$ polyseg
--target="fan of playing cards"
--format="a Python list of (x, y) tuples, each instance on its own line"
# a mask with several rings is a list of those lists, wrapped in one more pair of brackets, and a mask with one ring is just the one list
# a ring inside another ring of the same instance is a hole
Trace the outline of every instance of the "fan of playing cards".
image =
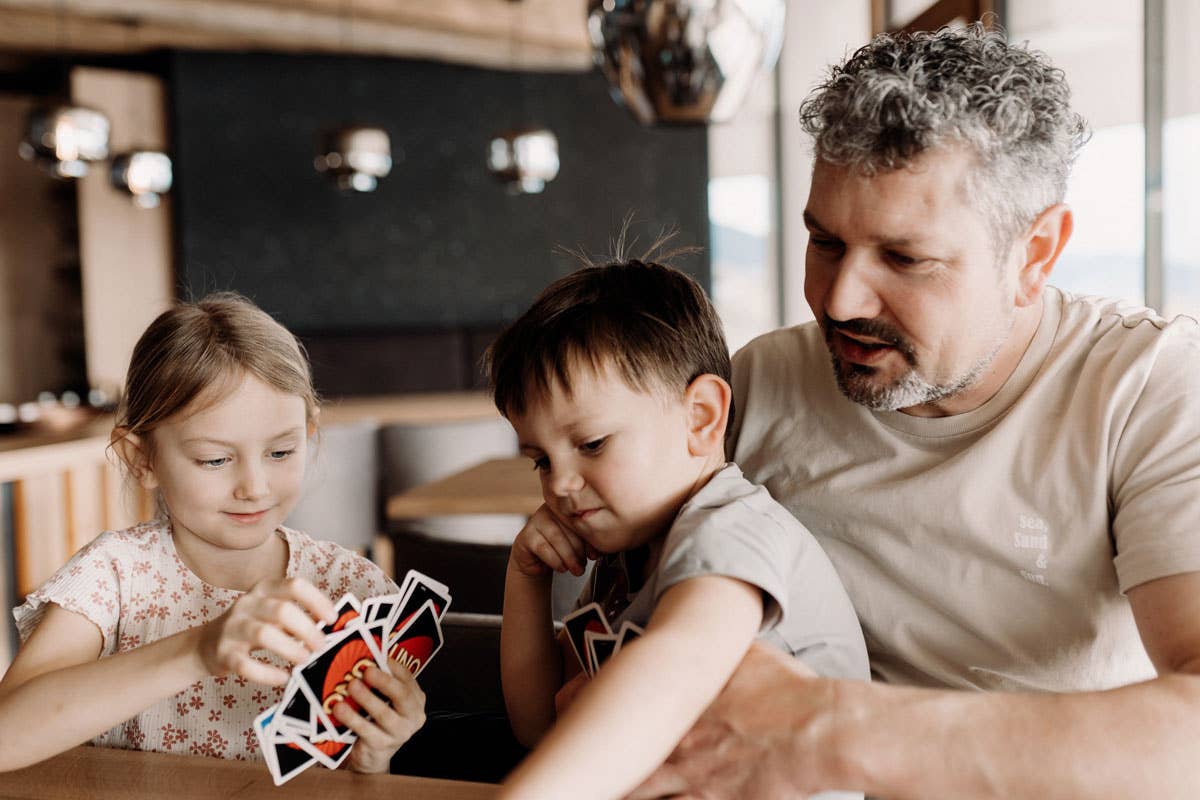
[(591, 677), (610, 658), (616, 654), (622, 647), (643, 634), (643, 629), (626, 619), (615, 634), (612, 630), (599, 604), (592, 602), (574, 611), (564, 618), (564, 626), (573, 649), (585, 672)]
[(260, 747), (277, 786), (318, 762), (329, 768), (337, 768), (349, 754), (357, 736), (330, 716), (333, 706), (339, 702), (351, 703), (356, 710), (360, 708), (347, 693), (348, 682), (361, 676), (364, 669), (373, 664), (390, 674), (389, 660), (398, 661), (418, 676), (444, 643), (440, 623), (451, 601), (448, 587), (412, 569), (406, 575), (399, 594), (376, 596), (361, 602), (349, 593), (336, 603), (336, 621), (320, 626), (325, 635), (325, 647), (306, 663), (295, 667), (280, 702), (257, 716), (253, 725)]

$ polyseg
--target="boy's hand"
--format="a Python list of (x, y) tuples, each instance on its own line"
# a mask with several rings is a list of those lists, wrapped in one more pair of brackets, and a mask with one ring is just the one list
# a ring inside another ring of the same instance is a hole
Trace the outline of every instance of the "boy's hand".
[(590, 549), (583, 540), (566, 526), (544, 503), (534, 514), (517, 535), (512, 546), (510, 562), (521, 574), (531, 577), (541, 576), (550, 571), (571, 573), (578, 576), (583, 574)]
[[(333, 706), (332, 715), (337, 721), (345, 725), (359, 737), (347, 760), (349, 768), (362, 773), (387, 773), (393, 755), (425, 722), (425, 695), (408, 669), (396, 660), (391, 665), (393, 674), (389, 675), (376, 667), (367, 668), (362, 679), (350, 681), (348, 693), (362, 709), (362, 713), (357, 712), (345, 701)], [(389, 701), (382, 700), (372, 689), (384, 695)]]
[(310, 583), (300, 577), (260, 582), (239, 597), (225, 613), (200, 628), (198, 654), (207, 673), (219, 676), (233, 673), (256, 682), (272, 685), (285, 685), (290, 677), (288, 672), (254, 658), (250, 652), (261, 649), (267, 650), (292, 663), (303, 663), (324, 645), (324, 638), (316, 625), (316, 620), (332, 620), (335, 614), (333, 603)]

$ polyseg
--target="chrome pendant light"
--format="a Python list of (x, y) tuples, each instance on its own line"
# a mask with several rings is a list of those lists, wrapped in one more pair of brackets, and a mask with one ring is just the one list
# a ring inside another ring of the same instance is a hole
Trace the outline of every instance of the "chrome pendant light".
[(342, 190), (368, 192), (376, 190), (379, 180), (389, 174), (393, 163), (389, 136), (383, 129), (363, 126), (346, 126), (326, 133), (321, 151), (314, 161), (316, 171), (328, 174)]
[(156, 151), (141, 150), (123, 153), (114, 157), (110, 173), (110, 181), (113, 186), (128, 193), (137, 207), (145, 209), (154, 208), (160, 204), (162, 196), (170, 190), (173, 180), (172, 161), (167, 154)]
[(784, 30), (785, 0), (589, 0), (588, 29), (595, 57), (610, 84), (614, 99), (626, 106), (641, 124), (722, 122), (731, 118), (740, 106), (758, 74), (771, 71), (778, 57)]
[(20, 157), (39, 165), (55, 178), (70, 179), (81, 177), (88, 172), (89, 164), (106, 159), (108, 155), (110, 123), (107, 117), (99, 111), (81, 106), (62, 104), (33, 110), (27, 118), (24, 140), (19, 145)]
[(557, 138), (551, 131), (544, 128), (536, 128), (502, 133), (491, 139), (488, 155), (488, 169), (495, 177), (505, 183), (512, 194), (531, 194), (543, 192), (546, 184), (556, 177), (560, 167)]

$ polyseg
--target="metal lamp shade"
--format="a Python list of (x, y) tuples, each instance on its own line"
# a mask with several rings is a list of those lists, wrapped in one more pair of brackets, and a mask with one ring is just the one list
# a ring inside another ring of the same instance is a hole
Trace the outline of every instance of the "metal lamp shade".
[(329, 174), (341, 189), (363, 192), (374, 191), (380, 178), (386, 177), (390, 173), (393, 163), (389, 136), (383, 129), (369, 127), (346, 127), (333, 131), (325, 136), (321, 154), (316, 157), (314, 165), (318, 171)]
[(730, 119), (744, 100), (756, 76), (773, 68), (779, 54), (784, 30), (785, 0), (589, 0), (588, 30), (595, 56), (608, 80), (615, 98), (643, 124), (720, 122)]
[(500, 180), (507, 184), (511, 192), (529, 194), (542, 192), (546, 184), (557, 176), (560, 166), (557, 138), (552, 132), (546, 129), (539, 128), (526, 130), (506, 132), (493, 138), (490, 144), (488, 155), (488, 169)]
[(81, 177), (87, 173), (89, 162), (101, 161), (107, 158), (110, 127), (109, 119), (101, 112), (81, 106), (59, 105), (35, 110), (27, 117), (25, 138), (18, 147), (21, 157), (37, 164), (55, 177), (66, 179)]
[(172, 163), (170, 157), (159, 151), (134, 151), (116, 156), (113, 160), (110, 176), (114, 186), (125, 191), (132, 197), (134, 204), (140, 208), (153, 208), (159, 206), (162, 196), (170, 190), (173, 180)]

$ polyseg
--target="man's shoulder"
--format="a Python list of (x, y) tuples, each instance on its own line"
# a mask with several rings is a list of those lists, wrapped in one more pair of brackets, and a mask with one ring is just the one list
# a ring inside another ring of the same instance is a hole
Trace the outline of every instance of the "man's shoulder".
[(739, 349), (733, 358), (743, 361), (750, 359), (754, 360), (783, 358), (790, 362), (797, 358), (810, 354), (817, 348), (824, 349), (823, 338), (819, 325), (813, 320), (795, 325), (771, 330), (756, 337)]
[(1151, 309), (1123, 300), (1061, 292), (1062, 315), (1055, 346), (1060, 358), (1081, 359), (1085, 373), (1095, 371), (1118, 378), (1127, 385), (1132, 376), (1141, 374), (1149, 381), (1157, 374), (1185, 373), (1172, 375), (1173, 379), (1200, 379), (1200, 371), (1194, 368), (1200, 358), (1200, 324), (1195, 317), (1184, 315), (1168, 318)]

